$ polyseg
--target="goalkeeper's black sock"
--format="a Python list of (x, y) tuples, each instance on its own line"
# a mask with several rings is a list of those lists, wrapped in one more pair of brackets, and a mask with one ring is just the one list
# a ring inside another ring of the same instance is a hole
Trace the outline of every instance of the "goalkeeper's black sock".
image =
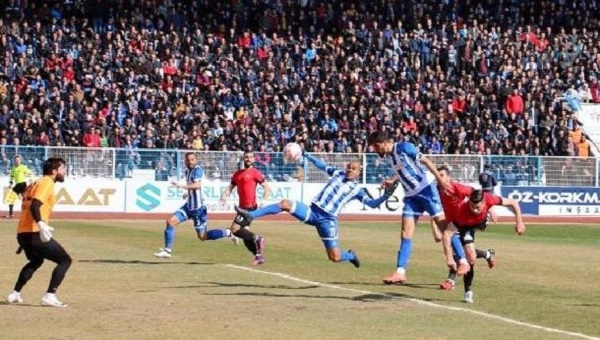
[(9, 206), (9, 216), (12, 216), (13, 214), (13, 210), (14, 206), (15, 205), (11, 204)]

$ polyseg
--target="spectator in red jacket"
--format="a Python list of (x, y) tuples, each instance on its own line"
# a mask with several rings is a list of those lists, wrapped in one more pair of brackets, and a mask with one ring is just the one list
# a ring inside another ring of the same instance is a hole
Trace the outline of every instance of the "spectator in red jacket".
[(519, 115), (523, 114), (524, 108), (524, 103), (523, 99), (520, 94), (519, 95), (518, 89), (514, 89), (513, 92), (508, 98), (506, 102), (506, 109), (508, 114), (514, 113)]
[(84, 133), (83, 140), (83, 145), (87, 147), (100, 147), (100, 138), (95, 128), (90, 128)]

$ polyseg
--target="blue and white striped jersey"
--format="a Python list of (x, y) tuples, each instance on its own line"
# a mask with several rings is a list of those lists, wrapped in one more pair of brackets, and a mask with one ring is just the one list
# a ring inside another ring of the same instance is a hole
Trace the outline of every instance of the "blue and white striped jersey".
[(417, 149), (414, 144), (407, 142), (399, 142), (394, 144), (394, 150), (392, 156), (392, 162), (396, 171), (399, 176), (400, 182), (404, 190), (404, 196), (414, 196), (420, 192), (434, 181), (433, 177), (427, 175), (427, 171), (423, 165), (420, 162), (422, 155)]
[(332, 216), (337, 216), (344, 205), (352, 199), (357, 199), (362, 202), (366, 195), (364, 189), (360, 186), (358, 181), (354, 180), (347, 180), (345, 172), (337, 169), (333, 167), (327, 166), (326, 171), (331, 178), (318, 195), (313, 199), (312, 203), (324, 211)]
[[(204, 205), (202, 194), (202, 188), (188, 190), (187, 207), (190, 211), (196, 210), (200, 208)], [(201, 181), (204, 174), (202, 167), (197, 164), (192, 170), (186, 169), (185, 175), (186, 179), (188, 185), (194, 183)]]

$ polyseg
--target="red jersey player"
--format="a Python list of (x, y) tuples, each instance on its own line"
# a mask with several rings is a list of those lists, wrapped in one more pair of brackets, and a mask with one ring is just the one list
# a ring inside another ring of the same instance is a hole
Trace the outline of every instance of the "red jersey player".
[[(441, 180), (447, 183), (446, 189), (439, 185), (438, 188), (444, 212), (448, 216), (452, 216), (460, 203), (467, 199), (475, 189), (472, 187), (452, 180), (449, 169), (445, 164), (437, 168)], [(493, 268), (495, 264), (494, 249), (485, 250), (475, 249), (477, 258), (483, 258), (487, 261), (489, 268)], [(440, 288), (444, 290), (452, 290), (455, 285), (456, 276), (458, 275), (457, 271), (451, 267), (446, 280), (440, 284)], [(442, 233), (432, 219), (432, 230), (435, 241), (438, 242), (442, 240)], [(496, 215), (491, 210), (489, 219), (496, 222)], [(459, 237), (458, 232), (452, 237)], [(459, 262), (464, 259), (458, 259)], [(460, 244), (460, 239), (457, 240)], [(467, 262), (465, 257), (464, 261)]]
[(447, 229), (444, 235), (443, 240), (446, 244), (450, 244), (453, 231), (458, 230), (461, 242), (464, 246), (467, 259), (471, 266), (470, 271), (465, 274), (464, 279), (465, 292), (464, 301), (468, 303), (473, 303), (473, 293), (471, 289), (474, 276), (474, 266), (476, 257), (475, 246), (475, 231), (487, 227), (488, 213), (490, 208), (497, 205), (511, 208), (514, 212), (516, 221), (515, 230), (520, 235), (524, 234), (526, 228), (523, 222), (520, 208), (518, 202), (512, 199), (505, 198), (477, 189), (472, 192), (468, 200), (462, 201), (447, 219), (452, 222), (453, 226)]
[[(235, 172), (228, 186), (221, 196), (220, 200), (221, 204), (225, 204), (226, 200), (234, 189), (237, 187), (239, 200), (238, 205), (244, 209), (249, 211), (257, 209), (258, 205), (256, 197), (256, 189), (259, 184), (264, 188), (263, 196), (263, 200), (267, 199), (271, 191), (270, 187), (261, 171), (254, 167), (254, 155), (252, 151), (245, 151), (243, 155), (244, 168)], [(243, 215), (237, 214), (233, 221), (230, 228), (233, 235), (243, 240), (246, 247), (254, 256), (253, 265), (259, 265), (264, 263), (263, 253), (265, 240), (262, 236), (256, 235), (247, 228), (250, 224)]]

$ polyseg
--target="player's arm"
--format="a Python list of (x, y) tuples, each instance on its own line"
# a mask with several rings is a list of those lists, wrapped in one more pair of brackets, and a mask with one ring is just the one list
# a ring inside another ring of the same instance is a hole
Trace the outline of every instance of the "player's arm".
[(201, 180), (199, 179), (193, 182), (185, 184), (180, 183), (175, 181), (171, 182), (172, 185), (178, 188), (186, 190), (191, 190), (200, 189), (202, 185), (201, 184)]
[(51, 233), (48, 233), (53, 230), (42, 218), (41, 211), (41, 207), (49, 198), (53, 190), (53, 185), (48, 181), (40, 181), (32, 185), (29, 192), (26, 193), (26, 196), (31, 198), (31, 203), (29, 209), (33, 219), (36, 223), (41, 231), (45, 231), (49, 234), (49, 238), (51, 238)]
[(511, 209), (515, 215), (515, 223), (516, 221), (515, 230), (518, 235), (522, 235), (526, 232), (526, 227), (523, 221), (520, 207), (517, 201), (513, 199), (501, 197), (501, 203), (500, 205), (507, 207)]
[(364, 204), (371, 208), (376, 208), (378, 207), (388, 199), (390, 195), (386, 194), (387, 190), (385, 191), (383, 195), (376, 199), (371, 198), (367, 193), (365, 189), (363, 188), (354, 198), (360, 201)]
[[(264, 181), (263, 182), (259, 184), (263, 187), (263, 194), (262, 201), (264, 201), (268, 200), (269, 197), (272, 191), (272, 190), (268, 182)], [(261, 205), (260, 203), (259, 205)]]
[(220, 199), (220, 204), (223, 205), (225, 204), (227, 199), (233, 191), (236, 186), (234, 183), (230, 183), (226, 188), (224, 192), (221, 194)]
[(424, 155), (420, 153), (417, 155), (417, 159), (421, 164), (425, 165), (428, 170), (434, 175), (436, 180), (438, 184), (442, 190), (447, 191), (451, 189), (450, 184), (443, 180), (434, 163), (428, 158)]
[(318, 158), (307, 152), (304, 152), (303, 154), (305, 158), (315, 165), (316, 167), (322, 171), (326, 172), (331, 177), (336, 169), (336, 168), (329, 165), (322, 160), (322, 159)]

